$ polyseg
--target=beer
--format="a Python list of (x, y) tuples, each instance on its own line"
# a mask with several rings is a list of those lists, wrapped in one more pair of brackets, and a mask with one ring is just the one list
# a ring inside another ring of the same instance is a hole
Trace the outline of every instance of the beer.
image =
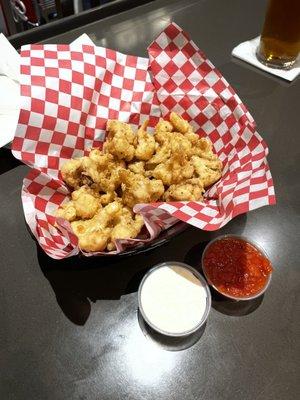
[(257, 50), (257, 58), (264, 64), (274, 68), (290, 68), (295, 62), (300, 51), (300, 0), (269, 0), (264, 24), (259, 46)]

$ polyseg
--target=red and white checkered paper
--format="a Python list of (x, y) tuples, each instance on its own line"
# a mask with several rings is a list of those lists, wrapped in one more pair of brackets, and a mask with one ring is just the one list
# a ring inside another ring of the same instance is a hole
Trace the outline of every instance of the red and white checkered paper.
[[(135, 129), (146, 119), (150, 119), (150, 127), (154, 127), (160, 116), (167, 117), (171, 111), (177, 112), (190, 121), (199, 135), (210, 137), (216, 152), (225, 165), (222, 179), (206, 192), (204, 202), (172, 202), (136, 205), (134, 211), (143, 214), (149, 234), (143, 241), (149, 241), (179, 220), (183, 221), (204, 230), (216, 230), (223, 226), (235, 216), (262, 206), (275, 203), (274, 188), (266, 157), (268, 152), (267, 146), (256, 130), (254, 120), (229, 84), (181, 28), (172, 22), (148, 48), (150, 59), (126, 55), (106, 48), (84, 45), (75, 50), (67, 45), (23, 45), (21, 52), (21, 109), (17, 131), (12, 147), (14, 155), (32, 168), (23, 185), (22, 198), (26, 221), (45, 252), (50, 256), (59, 259), (79, 253), (77, 239), (66, 222), (58, 219), (60, 230), (54, 227), (55, 219), (53, 215), (58, 206), (69, 199), (69, 191), (60, 178), (59, 169), (62, 163), (71, 158), (83, 156), (90, 147), (101, 146), (105, 138), (106, 119), (116, 119), (131, 123)], [(118, 241), (117, 253), (129, 245), (133, 245), (141, 240)]]

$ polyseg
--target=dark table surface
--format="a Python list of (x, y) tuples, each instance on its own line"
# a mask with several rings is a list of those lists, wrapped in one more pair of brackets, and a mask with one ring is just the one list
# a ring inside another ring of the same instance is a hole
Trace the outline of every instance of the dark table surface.
[[(94, 400), (141, 399), (276, 400), (292, 400), (300, 398), (299, 375), (300, 338), (299, 311), (300, 290), (299, 245), (299, 130), (300, 82), (286, 83), (232, 59), (230, 54), (233, 47), (240, 42), (254, 37), (259, 33), (264, 13), (265, 0), (239, 0), (175, 1), (160, 0), (53, 38), (49, 42), (68, 43), (85, 31), (96, 43), (133, 54), (146, 55), (146, 47), (172, 19), (186, 29), (233, 86), (248, 106), (257, 123), (259, 131), (270, 147), (269, 161), (275, 183), (278, 205), (271, 207), (265, 207), (235, 219), (219, 232), (209, 233), (190, 228), (169, 243), (148, 253), (121, 259), (104, 260), (100, 258), (84, 260), (78, 258), (57, 262), (46, 257), (39, 249), (26, 228), (20, 198), (21, 181), (29, 169), (13, 160), (7, 149), (0, 150), (0, 264), (0, 371), (0, 398), (4, 400)], [(256, 301), (237, 303), (223, 300), (214, 295), (213, 307), (202, 337), (190, 348), (175, 352), (168, 351), (144, 335), (138, 323), (137, 312), (137, 286), (145, 271), (161, 260), (184, 260), (199, 269), (201, 254), (204, 244), (213, 237), (226, 232), (243, 234), (259, 242), (269, 254), (275, 269), (271, 285), (264, 297)]]

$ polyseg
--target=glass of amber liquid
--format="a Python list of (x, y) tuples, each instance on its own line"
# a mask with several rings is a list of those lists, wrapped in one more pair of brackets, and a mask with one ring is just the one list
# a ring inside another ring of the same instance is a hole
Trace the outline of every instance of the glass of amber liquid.
[(275, 68), (288, 69), (292, 67), (296, 60), (300, 52), (300, 0), (269, 0), (262, 33), (259, 45), (256, 52), (258, 60), (262, 63), (270, 67)]

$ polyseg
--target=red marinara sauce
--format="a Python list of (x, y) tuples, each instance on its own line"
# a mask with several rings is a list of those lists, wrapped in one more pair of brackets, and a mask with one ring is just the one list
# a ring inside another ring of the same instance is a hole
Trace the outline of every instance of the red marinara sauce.
[(217, 288), (223, 294), (235, 297), (247, 297), (255, 294), (261, 291), (265, 286), (269, 276), (272, 271), (272, 267), (270, 261), (255, 247), (251, 244), (241, 239), (229, 237), (215, 241), (209, 246), (205, 252), (203, 262), (206, 275), (211, 284)]

